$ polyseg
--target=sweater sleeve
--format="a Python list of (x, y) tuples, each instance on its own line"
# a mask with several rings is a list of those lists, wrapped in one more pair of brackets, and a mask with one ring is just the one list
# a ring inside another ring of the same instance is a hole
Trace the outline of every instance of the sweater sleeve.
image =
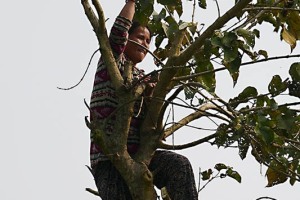
[(124, 52), (127, 41), (128, 35), (128, 31), (132, 24), (132, 23), (130, 20), (120, 16), (118, 16), (115, 21), (111, 30), (109, 38), (111, 47), (115, 58), (117, 58)]

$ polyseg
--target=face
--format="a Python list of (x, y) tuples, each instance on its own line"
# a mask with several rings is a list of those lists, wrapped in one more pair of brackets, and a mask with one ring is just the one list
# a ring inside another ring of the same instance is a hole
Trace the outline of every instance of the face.
[[(136, 64), (142, 61), (145, 57), (147, 53), (147, 51), (138, 45), (128, 41), (124, 52), (129, 59), (135, 64)], [(139, 26), (130, 34), (128, 38), (132, 40), (149, 49), (150, 41), (150, 34), (149, 30), (145, 27), (141, 26)]]

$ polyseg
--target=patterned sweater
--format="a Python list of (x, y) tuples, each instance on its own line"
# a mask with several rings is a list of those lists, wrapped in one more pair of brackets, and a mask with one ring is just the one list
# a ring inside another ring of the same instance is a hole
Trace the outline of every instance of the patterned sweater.
[[(93, 89), (90, 104), (91, 112), (90, 114), (92, 122), (96, 117), (98, 121), (99, 120), (107, 118), (118, 106), (118, 97), (117, 97), (108, 73), (107, 67), (100, 57), (96, 72)], [(127, 59), (123, 53), (127, 41), (128, 31), (132, 23), (127, 19), (123, 17), (118, 16), (112, 28), (109, 38), (111, 47), (118, 66), (122, 75), (124, 68), (124, 64)], [(136, 101), (134, 108), (134, 116), (131, 121), (128, 137), (127, 144), (127, 148), (129, 153), (133, 154), (137, 151), (139, 144), (139, 129), (142, 119), (143, 115), (143, 111), (137, 116), (141, 101)], [(91, 163), (91, 167), (94, 168), (99, 161), (108, 160), (108, 159), (102, 152), (100, 147), (94, 143), (92, 132), (91, 134), (90, 159)], [(139, 79), (144, 75), (144, 71), (134, 67), (133, 72), (133, 79)], [(105, 128), (106, 133), (113, 132), (113, 124), (114, 117), (112, 117), (110, 121)]]

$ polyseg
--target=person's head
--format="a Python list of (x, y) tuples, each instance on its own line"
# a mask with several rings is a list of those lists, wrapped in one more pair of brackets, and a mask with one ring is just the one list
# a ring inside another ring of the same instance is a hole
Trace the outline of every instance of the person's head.
[[(142, 26), (137, 22), (133, 22), (133, 23), (131, 27), (128, 32), (129, 36), (128, 37), (129, 39), (134, 41), (147, 48), (148, 49), (150, 44), (151, 38), (151, 33), (148, 27), (144, 26)], [(135, 64), (136, 64), (142, 61), (145, 57), (147, 53), (147, 51), (138, 45), (128, 41), (124, 52), (127, 57)]]

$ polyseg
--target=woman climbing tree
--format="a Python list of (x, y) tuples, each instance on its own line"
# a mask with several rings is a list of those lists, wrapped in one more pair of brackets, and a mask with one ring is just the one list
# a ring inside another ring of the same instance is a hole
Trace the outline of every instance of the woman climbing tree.
[[(156, 86), (152, 78), (148, 77), (141, 79), (144, 75), (143, 70), (138, 68), (137, 64), (143, 61), (147, 53), (146, 49), (148, 49), (151, 41), (151, 33), (148, 27), (140, 25), (138, 22), (132, 22), (135, 11), (135, 0), (127, 0), (125, 5), (116, 19), (111, 30), (109, 38), (110, 45), (115, 59), (119, 69), (125, 81), (124, 72), (128, 62), (132, 63), (132, 79), (140, 84), (145, 85), (146, 89), (140, 99), (136, 100), (134, 107), (133, 116), (130, 123), (127, 142), (127, 150), (130, 155), (134, 155), (139, 150), (139, 130), (144, 115), (147, 111), (145, 102), (143, 98), (151, 95), (151, 89)], [(189, 160), (183, 156), (169, 151), (156, 151), (148, 167), (153, 175), (153, 182), (159, 189), (165, 186), (172, 200), (193, 200), (198, 199), (195, 184), (194, 175)], [(104, 200), (128, 200), (132, 199), (129, 188), (124, 180), (107, 155), (102, 151), (102, 147), (95, 143), (93, 136), (93, 132), (91, 132), (91, 142), (90, 155), (91, 165), (100, 197)], [(117, 109), (119, 105), (119, 100), (110, 78), (106, 63), (100, 58), (95, 76), (94, 84), (90, 104), (91, 113), (90, 114), (91, 122), (95, 122), (110, 118), (105, 127), (105, 134), (110, 134), (114, 133), (114, 116), (118, 114)]]

